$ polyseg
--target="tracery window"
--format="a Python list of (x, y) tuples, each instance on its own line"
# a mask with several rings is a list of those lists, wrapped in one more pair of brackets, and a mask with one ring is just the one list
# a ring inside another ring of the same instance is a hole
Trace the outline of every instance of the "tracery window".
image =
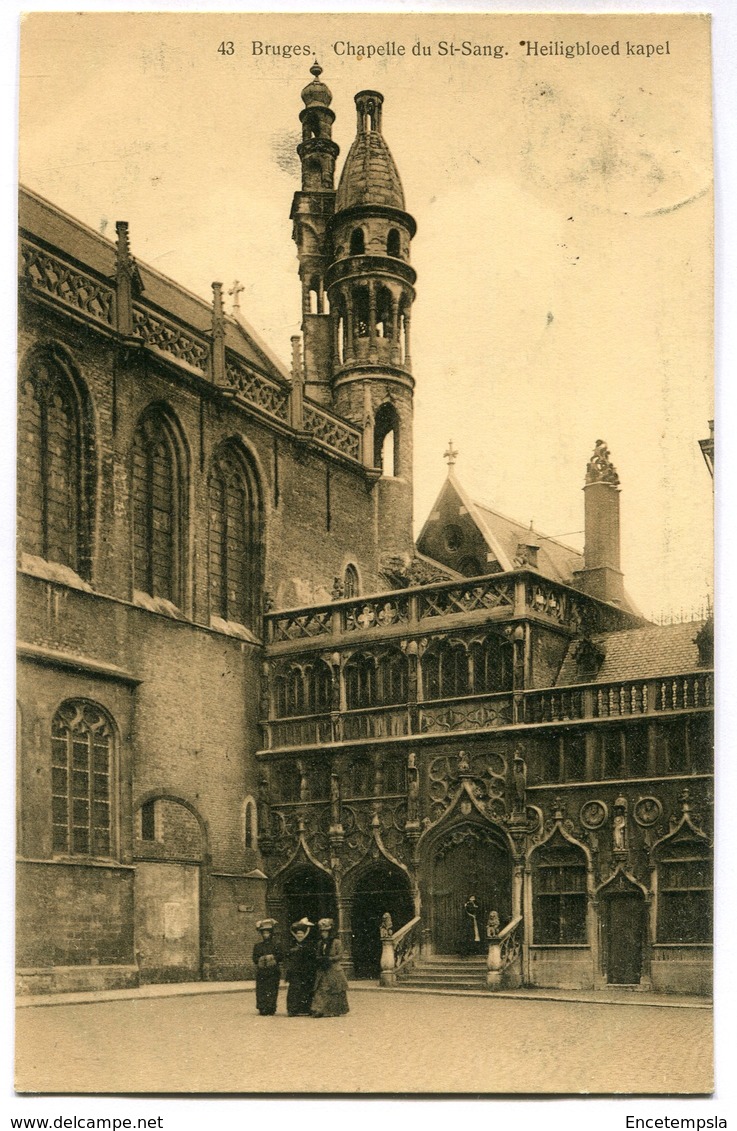
[(376, 665), (373, 657), (367, 655), (359, 654), (350, 658), (345, 667), (345, 676), (346, 698), (348, 709), (356, 709), (377, 705), (377, 680)]
[(377, 666), (377, 676), (376, 701), (377, 705), (392, 705), (406, 702), (407, 696), (407, 659), (401, 651), (392, 649), (380, 656)]
[(131, 478), (133, 543), (133, 572), (134, 588), (155, 597), (160, 597), (179, 605), (181, 601), (182, 575), (181, 537), (183, 522), (182, 486), (178, 455), (172, 430), (163, 413), (154, 410), (146, 413), (138, 425), (133, 437)]
[(555, 843), (544, 845), (533, 853), (533, 899), (534, 943), (540, 945), (558, 945), (587, 943), (587, 898), (586, 865), (584, 853), (573, 845), (566, 844), (562, 838), (556, 838)]
[(384, 763), (384, 791), (388, 794), (405, 793), (407, 788), (406, 781), (406, 763), (404, 759), (400, 758), (388, 758)]
[(321, 713), (330, 709), (332, 700), (332, 673), (328, 664), (321, 660), (317, 660), (306, 668), (307, 692), (306, 713)]
[(253, 483), (239, 454), (231, 446), (225, 446), (215, 457), (209, 483), (209, 574), (211, 614), (225, 620), (253, 627), (258, 616), (260, 585), (260, 541), (258, 503)]
[(490, 693), (512, 689), (512, 645), (495, 634), (491, 634), (482, 643), (474, 642), (470, 648), (473, 676), (473, 690), (475, 694)]
[(52, 844), (54, 853), (107, 857), (112, 855), (112, 815), (113, 735), (110, 721), (100, 708), (93, 704), (81, 701), (68, 701), (59, 709), (53, 719), (51, 735), (52, 769)]
[(423, 660), (424, 695), (427, 699), (460, 697), (469, 693), (469, 656), (464, 645), (460, 642), (443, 641), (427, 652)]
[(89, 430), (82, 418), (81, 406), (70, 376), (50, 348), (38, 353), (23, 370), (19, 390), (18, 465), (18, 501), (21, 546), (27, 553), (67, 566), (84, 577), (90, 577), (89, 544), (89, 510), (92, 494), (92, 465), (86, 447), (90, 439)]
[(708, 943), (712, 941), (712, 865), (710, 848), (704, 840), (694, 837), (678, 837), (660, 848), (657, 865), (657, 940), (666, 943)]

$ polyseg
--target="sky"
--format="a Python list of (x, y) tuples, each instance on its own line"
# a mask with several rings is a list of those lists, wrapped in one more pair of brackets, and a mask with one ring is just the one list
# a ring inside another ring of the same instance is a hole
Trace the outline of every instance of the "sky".
[[(129, 220), (134, 255), (207, 299), (212, 280), (242, 283), (241, 307), (247, 320), (286, 365), (290, 335), (299, 331), (299, 282), (288, 214), (297, 187), (300, 93), (316, 53), (332, 91), (341, 166), (355, 132), (354, 92), (370, 86), (385, 94), (384, 130), (418, 228), (411, 252), (418, 279), (412, 326), (415, 397), (415, 521), (421, 527), (447, 472), (442, 456), (451, 438), (459, 451), (456, 473), (472, 498), (582, 548), (584, 472), (597, 438), (607, 441), (622, 484), (622, 562), (628, 593), (644, 615), (682, 615), (703, 607), (712, 589), (712, 485), (698, 445), (712, 417), (712, 165), (707, 21), (695, 16), (560, 17), (511, 15), (304, 16), (62, 12), (27, 15), (21, 33), (20, 174), (24, 184), (112, 239), (116, 219)], [(620, 56), (571, 58), (530, 54), (519, 42), (619, 44)], [(441, 42), (501, 45), (502, 59), (442, 54)], [(627, 43), (666, 43), (668, 53), (648, 59), (627, 55)], [(389, 45), (390, 54), (372, 59), (347, 54), (348, 46)], [(308, 48), (304, 55), (258, 51), (254, 44)], [(418, 40), (431, 56), (411, 54)], [(232, 40), (232, 56), (216, 50)]]

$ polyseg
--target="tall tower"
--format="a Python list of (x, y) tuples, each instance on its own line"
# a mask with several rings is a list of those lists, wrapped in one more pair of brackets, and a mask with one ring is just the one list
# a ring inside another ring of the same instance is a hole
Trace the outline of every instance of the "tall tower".
[(414, 382), (411, 369), (410, 322), (416, 274), (410, 263), (410, 242), (417, 228), (414, 219), (406, 211), (401, 179), (382, 133), (383, 94), (367, 89), (356, 94), (357, 133), (344, 164), (335, 200), (332, 261), (324, 277), (332, 318), (332, 386), (335, 411), (362, 426), (373, 425), (374, 465), (383, 471), (377, 487), (381, 543), (388, 554), (409, 558), (413, 552), (412, 517), (412, 435)]
[(303, 109), (300, 114), (303, 138), (297, 148), (302, 170), (302, 189), (294, 194), (290, 217), (293, 222), (293, 238), (297, 246), (302, 295), (302, 322), (306, 393), (323, 404), (331, 402), (332, 346), (331, 318), (326, 303), (325, 274), (332, 255), (331, 225), (335, 199), (334, 176), (339, 147), (332, 139), (332, 130), (335, 114), (330, 108), (332, 95), (328, 87), (319, 80), (322, 70), (316, 61), (310, 69), (313, 79), (302, 91)]

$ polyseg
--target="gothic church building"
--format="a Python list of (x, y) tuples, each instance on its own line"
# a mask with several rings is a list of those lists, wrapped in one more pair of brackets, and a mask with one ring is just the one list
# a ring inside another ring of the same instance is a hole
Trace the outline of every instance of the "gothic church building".
[[(475, 985), (593, 987), (609, 984), (707, 994), (711, 973), (712, 622), (657, 626), (642, 619), (627, 600), (619, 554), (619, 479), (604, 441), (582, 455), (585, 507), (584, 554), (476, 503), (465, 494), (448, 447), (448, 478), (415, 546), (413, 539), (412, 241), (416, 226), (383, 134), (383, 95), (369, 89), (356, 95), (357, 131), (337, 184), (331, 95), (316, 64), (301, 97), (301, 180), (290, 210), (301, 284), (302, 324), (287, 372), (237, 315), (226, 314), (219, 282), (209, 305), (133, 257), (126, 222), (110, 242), (30, 191), (20, 193), (17, 960), (19, 988), (30, 993), (249, 976), (255, 920), (273, 914), (285, 937), (293, 918), (335, 916), (352, 977)], [(466, 903), (475, 895), (480, 938), (469, 943)]]

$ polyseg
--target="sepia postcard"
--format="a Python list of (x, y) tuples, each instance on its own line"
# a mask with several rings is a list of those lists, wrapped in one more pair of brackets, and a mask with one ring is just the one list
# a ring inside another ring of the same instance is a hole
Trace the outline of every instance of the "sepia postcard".
[(714, 810), (713, 389), (713, 197), (711, 23), (708, 14), (32, 12), (21, 19), (19, 121), (16, 1031), (18, 1093), (273, 1096), (711, 1095), (713, 1088), (712, 987)]

